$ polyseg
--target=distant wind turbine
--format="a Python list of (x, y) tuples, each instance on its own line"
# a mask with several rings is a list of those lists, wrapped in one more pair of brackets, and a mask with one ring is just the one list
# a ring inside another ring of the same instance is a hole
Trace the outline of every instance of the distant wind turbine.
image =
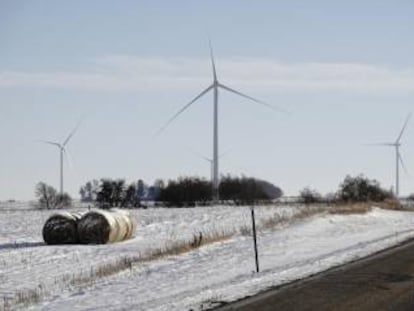
[(70, 140), (74, 135), (78, 129), (81, 123), (80, 121), (76, 126), (62, 143), (50, 141), (40, 140), (40, 142), (51, 145), (55, 146), (59, 149), (60, 157), (60, 194), (63, 194), (64, 191), (63, 186), (64, 178), (63, 165), (63, 161), (64, 153), (68, 154), (68, 151), (66, 150), (66, 146)]
[(218, 105), (219, 89), (222, 89), (240, 96), (267, 107), (273, 110), (284, 112), (284, 111), (271, 105), (235, 90), (219, 82), (217, 76), (211, 41), (209, 41), (210, 54), (213, 74), (213, 83), (204, 90), (169, 119), (164, 126), (163, 125), (155, 135), (156, 137), (161, 133), (181, 114), (186, 110), (195, 102), (211, 90), (213, 90), (213, 102), (214, 106), (213, 113), (213, 148), (212, 167), (213, 175), (212, 179), (213, 195), (213, 200), (216, 204), (219, 199), (219, 150), (218, 119)]
[[(193, 154), (202, 159), (208, 162), (210, 167), (210, 180), (213, 185), (214, 171), (214, 163), (213, 159), (198, 153), (192, 151)], [(220, 154), (218, 158), (220, 159), (221, 158), (227, 154), (230, 150), (226, 150), (226, 151)]]
[(399, 195), (399, 170), (400, 164), (406, 173), (406, 168), (402, 157), (399, 149), (401, 145), (401, 139), (404, 133), (409, 120), (411, 117), (411, 113), (409, 113), (406, 118), (405, 122), (397, 138), (394, 142), (382, 143), (372, 144), (370, 145), (382, 146), (386, 146), (395, 147), (396, 160), (395, 161), (396, 168), (395, 179), (396, 177), (395, 184), (395, 194), (397, 198)]

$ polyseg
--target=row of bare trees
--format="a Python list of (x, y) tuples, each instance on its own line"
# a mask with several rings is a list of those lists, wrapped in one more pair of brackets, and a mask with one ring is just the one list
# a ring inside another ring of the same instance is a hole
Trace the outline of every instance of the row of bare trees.
[[(172, 179), (165, 183), (161, 180), (157, 180), (152, 186), (148, 186), (140, 179), (137, 183), (127, 185), (123, 179), (111, 180), (113, 179), (105, 179), (91, 181), (82, 186), (80, 190), (81, 197), (87, 202), (93, 202), (102, 207), (139, 207), (143, 206), (141, 203), (148, 200), (156, 202), (160, 205), (182, 207), (189, 207), (197, 205), (207, 205), (211, 203), (212, 195), (212, 187), (211, 182), (199, 177), (181, 177), (176, 179)], [(262, 201), (274, 199), (282, 195), (282, 191), (271, 183), (253, 178), (244, 177), (233, 177), (229, 175), (222, 177), (219, 190), (221, 199), (225, 201), (231, 201), (237, 204), (250, 204), (257, 201)]]
[[(212, 186), (210, 182), (200, 177), (179, 177), (181, 178), (169, 180), (166, 184), (162, 180), (158, 180), (151, 186), (147, 186), (141, 179), (134, 183), (128, 184), (122, 179), (109, 179), (93, 180), (86, 183), (80, 190), (81, 197), (84, 202), (90, 202), (101, 208), (119, 207), (124, 208), (136, 208), (143, 207), (142, 200), (151, 200), (165, 206), (188, 207), (199, 205), (207, 205), (211, 203), (212, 193)], [(347, 176), (340, 185), (337, 192), (323, 197), (319, 192), (310, 188), (304, 188), (300, 193), (300, 201), (304, 204), (342, 202), (364, 202), (368, 201), (379, 202), (393, 197), (392, 192), (382, 188), (376, 180), (371, 180), (361, 175), (353, 177)], [(237, 205), (254, 204), (258, 202), (265, 202), (279, 198), (282, 194), (281, 189), (266, 181), (248, 177), (236, 177), (228, 175), (222, 177), (219, 190), (221, 201), (231, 202)], [(60, 194), (52, 187), (40, 181), (36, 186), (36, 194), (40, 208), (50, 209), (70, 206), (72, 200), (68, 194)]]

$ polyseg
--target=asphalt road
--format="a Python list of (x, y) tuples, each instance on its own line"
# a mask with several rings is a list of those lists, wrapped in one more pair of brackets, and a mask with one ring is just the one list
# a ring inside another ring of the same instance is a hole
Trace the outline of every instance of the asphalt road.
[(414, 310), (414, 239), (403, 244), (366, 258), (322, 273), (315, 276), (264, 292), (256, 296), (249, 298), (215, 309), (217, 311), (227, 311), (231, 310), (248, 311), (293, 310), (297, 311), (314, 310), (333, 310), (337, 311), (362, 310)]

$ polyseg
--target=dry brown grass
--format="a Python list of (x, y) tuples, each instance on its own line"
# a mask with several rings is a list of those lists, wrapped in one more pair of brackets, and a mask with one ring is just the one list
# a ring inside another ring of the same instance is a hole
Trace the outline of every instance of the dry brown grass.
[(259, 225), (259, 229), (273, 229), (285, 225), (294, 223), (313, 216), (319, 214), (326, 212), (328, 210), (328, 206), (322, 205), (310, 205), (302, 208), (295, 214), (291, 216), (274, 214), (274, 216), (266, 219)]
[(156, 260), (168, 256), (179, 255), (191, 251), (204, 245), (211, 244), (217, 242), (226, 240), (230, 238), (233, 234), (222, 232), (213, 232), (202, 236), (194, 234), (193, 240), (189, 241), (176, 241), (168, 243), (164, 247), (155, 249), (148, 254), (140, 258), (138, 262), (142, 262)]
[[(310, 204), (302, 207), (296, 214), (290, 215), (282, 215), (276, 214), (261, 221), (257, 226), (258, 230), (275, 229), (280, 227), (298, 222), (311, 217), (315, 215), (324, 213), (344, 215), (357, 214), (364, 214), (372, 210), (372, 207), (377, 207), (392, 210), (403, 210), (403, 207), (398, 200), (392, 199), (388, 199), (383, 202), (369, 202), (347, 203), (335, 203), (330, 205), (322, 204)], [(247, 236), (252, 235), (252, 229), (250, 225), (245, 225), (239, 228), (240, 235)]]
[(14, 296), (3, 296), (3, 303), (0, 307), (0, 311), (5, 311), (14, 310), (18, 306), (22, 307), (26, 307), (32, 304), (37, 303), (41, 300), (44, 295), (44, 290), (42, 284), (39, 284), (36, 288), (28, 289), (22, 289), (16, 292)]
[[(280, 227), (298, 222), (302, 220), (313, 216), (319, 214), (326, 212), (330, 208), (326, 205), (314, 204), (316, 205), (312, 205), (304, 206), (300, 209), (295, 214), (291, 215), (285, 215), (275, 214), (262, 220), (256, 225), (258, 230), (272, 230)], [(241, 227), (240, 226), (239, 231), (241, 235), (246, 236), (252, 235), (252, 230), (251, 225), (245, 225)]]
[[(398, 200), (387, 200), (379, 203), (368, 202), (335, 204), (331, 205), (319, 205), (317, 204), (304, 206), (299, 212), (291, 216), (279, 215), (277, 214), (262, 221), (258, 227), (258, 229), (274, 229), (278, 227), (304, 220), (315, 215), (324, 213), (345, 215), (352, 214), (364, 214), (370, 211), (374, 206), (386, 209), (395, 210), (401, 210), (403, 209)], [(242, 235), (251, 235), (252, 233), (250, 226), (245, 226), (239, 229)]]
[(364, 214), (368, 212), (372, 209), (372, 204), (370, 203), (350, 203), (348, 204), (336, 204), (331, 207), (328, 211), (330, 214), (339, 214), (343, 215), (352, 214)]
[(351, 203), (335, 204), (329, 209), (329, 213), (334, 214), (363, 214), (371, 211), (372, 207), (378, 207), (383, 209), (394, 210), (403, 210), (403, 207), (399, 201), (395, 199), (387, 199), (382, 202), (367, 202)]
[(395, 210), (402, 210), (404, 209), (402, 205), (398, 200), (394, 199), (387, 199), (383, 202), (377, 203), (372, 203), (373, 206), (376, 206), (384, 209)]

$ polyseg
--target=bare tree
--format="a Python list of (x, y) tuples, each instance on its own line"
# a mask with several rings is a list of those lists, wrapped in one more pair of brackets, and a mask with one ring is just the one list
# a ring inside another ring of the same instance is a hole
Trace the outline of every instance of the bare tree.
[(43, 182), (39, 182), (36, 186), (35, 190), (35, 194), (38, 199), (39, 208), (45, 209), (49, 209), (67, 207), (71, 205), (71, 197), (67, 193), (59, 194), (56, 189), (49, 185)]
[(42, 208), (50, 209), (54, 207), (56, 199), (57, 193), (56, 189), (55, 189), (51, 186), (43, 182), (39, 182), (36, 186), (35, 194), (38, 199), (39, 207)]

